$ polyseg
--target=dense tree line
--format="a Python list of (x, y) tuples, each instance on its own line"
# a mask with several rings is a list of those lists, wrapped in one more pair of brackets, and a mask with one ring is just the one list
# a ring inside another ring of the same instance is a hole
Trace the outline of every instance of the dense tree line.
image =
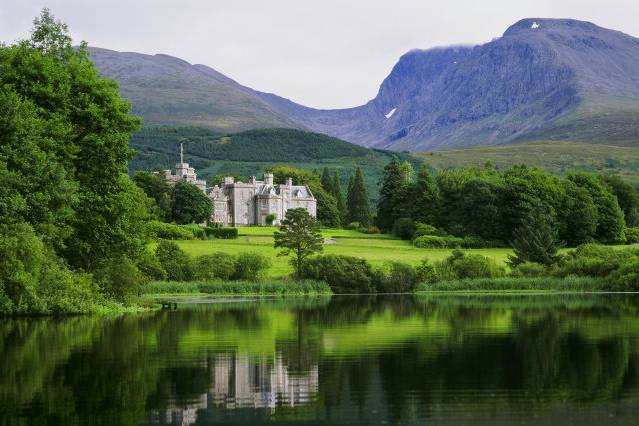
[(639, 208), (639, 191), (616, 177), (577, 172), (562, 178), (535, 168), (515, 166), (500, 172), (489, 164), (482, 168), (472, 168), (443, 170), (433, 175), (425, 164), (415, 175), (410, 166), (393, 159), (385, 168), (377, 210), (377, 224), (383, 231), (390, 232), (403, 219), (432, 225), (449, 234), (459, 237), (474, 237), (507, 245), (522, 238), (531, 228), (538, 234), (540, 229), (548, 233), (545, 237), (554, 243), (572, 246), (594, 241), (609, 244), (626, 242), (626, 229), (636, 225)]

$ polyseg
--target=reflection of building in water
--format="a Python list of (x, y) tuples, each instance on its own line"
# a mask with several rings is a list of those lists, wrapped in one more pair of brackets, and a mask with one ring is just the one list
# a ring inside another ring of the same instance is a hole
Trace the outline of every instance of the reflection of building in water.
[(257, 365), (251, 365), (248, 356), (244, 355), (231, 356), (225, 355), (218, 356), (215, 361), (214, 378), (214, 386), (212, 390), (213, 402), (217, 404), (221, 404), (228, 408), (255, 407), (253, 408), (269, 407), (273, 408), (282, 405), (294, 406), (308, 403), (318, 391), (318, 366), (312, 366), (310, 370), (302, 374), (290, 374), (288, 368), (284, 363), (282, 356), (278, 354), (275, 358), (274, 364), (270, 365), (265, 362), (261, 362)]
[(186, 403), (177, 403), (175, 397), (164, 411), (154, 413), (156, 423), (186, 426), (194, 424), (197, 420), (197, 411), (220, 406), (226, 409), (245, 408), (275, 408), (279, 406), (297, 406), (311, 402), (318, 391), (318, 368), (315, 364), (307, 372), (291, 374), (281, 354), (276, 354), (272, 363), (265, 357), (257, 361), (245, 354), (220, 354), (212, 362), (212, 386), (207, 393), (202, 394)]

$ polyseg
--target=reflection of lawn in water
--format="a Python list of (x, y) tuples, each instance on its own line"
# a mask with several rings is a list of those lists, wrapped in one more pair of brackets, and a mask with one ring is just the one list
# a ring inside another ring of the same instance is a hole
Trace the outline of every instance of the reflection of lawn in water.
[[(387, 235), (371, 235), (348, 230), (338, 230), (326, 229), (322, 231), (323, 237), (332, 239), (330, 244), (324, 244), (324, 253), (354, 256), (366, 259), (374, 266), (383, 266), (386, 262), (397, 261), (413, 265), (417, 265), (426, 257), (432, 262), (441, 260), (450, 255), (453, 249), (422, 249), (413, 247), (409, 241), (398, 240)], [(236, 254), (249, 251), (262, 254), (270, 258), (273, 264), (267, 275), (274, 277), (279, 277), (290, 273), (292, 269), (286, 257), (277, 257), (278, 250), (274, 249), (272, 235), (276, 228), (272, 227), (249, 227), (240, 229), (240, 237), (235, 240), (203, 240), (177, 241), (178, 245), (191, 255), (195, 256), (219, 251), (231, 254)], [(498, 262), (505, 262), (512, 251), (506, 248), (480, 249), (466, 251), (481, 254), (492, 258)]]

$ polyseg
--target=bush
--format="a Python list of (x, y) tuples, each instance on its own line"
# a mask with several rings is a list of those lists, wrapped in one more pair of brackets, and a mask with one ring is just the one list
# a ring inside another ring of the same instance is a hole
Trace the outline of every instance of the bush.
[(639, 244), (639, 227), (635, 227), (631, 228), (626, 228), (625, 233), (626, 239), (626, 243), (629, 244)]
[(236, 267), (236, 262), (234, 256), (221, 252), (217, 252), (213, 254), (198, 256), (193, 262), (193, 275), (196, 280), (209, 280), (216, 279), (229, 280), (234, 275)]
[(618, 270), (614, 271), (606, 281), (605, 289), (611, 291), (630, 291), (634, 292), (639, 291), (639, 255), (622, 264)]
[(381, 276), (379, 282), (377, 283), (377, 291), (387, 293), (404, 293), (413, 292), (422, 280), (421, 270), (419, 268), (415, 268), (409, 265), (397, 262), (391, 262), (389, 272)]
[(345, 226), (345, 228), (348, 230), (359, 230), (363, 228), (359, 222), (352, 222)]
[(514, 277), (532, 277), (530, 278), (546, 276), (549, 273), (545, 266), (538, 263), (532, 262), (524, 262), (513, 268), (510, 275)]
[(448, 242), (445, 237), (429, 235), (423, 235), (418, 237), (413, 240), (413, 245), (418, 248), (444, 248), (448, 247)]
[(190, 258), (178, 245), (173, 242), (167, 241), (160, 241), (156, 249), (156, 256), (165, 271), (166, 271), (168, 280), (173, 281), (190, 281), (193, 277)]
[(140, 293), (140, 287), (143, 282), (145, 277), (139, 270), (134, 262), (126, 257), (117, 257), (106, 261), (94, 274), (95, 279), (99, 284), (103, 293), (111, 299), (124, 303), (131, 303), (136, 296)]
[(277, 217), (275, 214), (271, 213), (266, 216), (265, 219), (266, 224), (270, 226), (273, 225), (273, 224), (277, 218)]
[(190, 240), (195, 238), (193, 230), (187, 226), (171, 224), (158, 221), (149, 221), (147, 224), (147, 230), (149, 237), (154, 238), (172, 240)]
[(620, 268), (621, 265), (637, 255), (638, 250), (634, 249), (616, 250), (606, 246), (594, 244), (584, 244), (571, 251), (561, 258), (559, 264), (553, 271), (553, 275), (564, 277), (569, 275), (599, 277), (606, 277), (616, 270)]
[(225, 228), (223, 227), (208, 227), (204, 230), (206, 230), (206, 236), (212, 236), (219, 239), (237, 239), (239, 234), (238, 228), (230, 227)]
[(142, 274), (149, 280), (167, 280), (167, 274), (162, 265), (159, 261), (157, 257), (154, 253), (148, 251), (144, 251), (138, 260), (137, 267)]
[(412, 219), (408, 218), (398, 218), (393, 225), (392, 234), (402, 239), (407, 240), (412, 239), (416, 229), (415, 224)]
[(435, 265), (436, 274), (439, 280), (454, 280), (470, 278), (495, 278), (505, 276), (505, 269), (493, 260), (481, 255), (474, 254), (468, 255), (459, 250), (455, 250), (449, 257)]
[(270, 266), (270, 260), (264, 256), (256, 253), (247, 252), (239, 254), (235, 260), (235, 267), (233, 275), (233, 278), (237, 280), (249, 280), (254, 281), (259, 279)]
[(360, 232), (367, 234), (380, 234), (381, 232), (381, 231), (378, 227), (374, 226), (371, 226), (367, 228), (361, 228)]
[(368, 263), (363, 259), (350, 256), (336, 255), (326, 255), (322, 256), (318, 256), (307, 259), (302, 268), (302, 277), (308, 279), (325, 281), (334, 293), (343, 294), (349, 294), (358, 293), (362, 294), (373, 293), (375, 290), (375, 282), (378, 276)]
[(441, 237), (446, 236), (446, 233), (432, 225), (419, 222), (415, 224), (415, 231), (412, 238), (417, 238), (423, 236), (439, 236)]

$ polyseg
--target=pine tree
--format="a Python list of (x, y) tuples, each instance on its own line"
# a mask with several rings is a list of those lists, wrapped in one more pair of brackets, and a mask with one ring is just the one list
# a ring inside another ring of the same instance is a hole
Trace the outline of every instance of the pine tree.
[(414, 188), (414, 202), (411, 217), (416, 221), (433, 225), (437, 224), (437, 215), (438, 189), (436, 184), (426, 165), (422, 165), (418, 173)]
[(548, 218), (548, 214), (540, 208), (533, 208), (514, 232), (514, 239), (511, 244), (514, 250), (515, 256), (509, 255), (509, 262), (512, 267), (516, 266), (525, 262), (535, 262), (546, 266), (550, 266), (557, 262), (558, 258), (557, 254), (558, 246), (555, 233)]
[(323, 170), (321, 177), (321, 184), (324, 190), (330, 194), (333, 194), (333, 181), (330, 175), (329, 169), (326, 166)]
[(371, 216), (367, 193), (364, 185), (363, 176), (360, 168), (357, 168), (354, 177), (352, 176), (349, 184), (349, 188), (347, 196), (347, 215), (349, 223), (358, 222), (361, 226), (366, 227), (371, 226)]
[(406, 194), (406, 179), (399, 161), (397, 157), (393, 157), (391, 161), (385, 166), (383, 176), (382, 186), (380, 190), (380, 196), (377, 205), (377, 224), (383, 231), (387, 232), (391, 230), (395, 221), (402, 217), (406, 217), (404, 198)]
[(338, 173), (336, 170), (333, 176), (333, 180), (332, 187), (333, 191), (332, 195), (333, 195), (336, 201), (338, 209), (340, 213), (342, 225), (346, 225), (347, 210), (346, 205), (346, 201), (342, 192)]

